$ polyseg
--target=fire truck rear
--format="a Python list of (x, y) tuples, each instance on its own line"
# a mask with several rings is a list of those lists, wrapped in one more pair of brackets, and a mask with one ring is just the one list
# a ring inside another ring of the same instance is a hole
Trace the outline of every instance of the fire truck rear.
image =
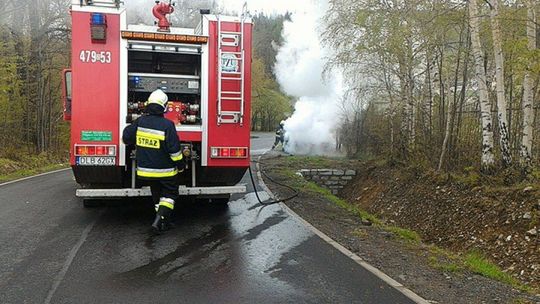
[(70, 161), (76, 181), (82, 186), (75, 194), (83, 198), (100, 198), (150, 196), (150, 190), (141, 186), (135, 177), (136, 160), (133, 148), (123, 144), (121, 135), (124, 128), (144, 113), (145, 103), (151, 92), (159, 88), (168, 94), (169, 102), (164, 116), (174, 122), (181, 142), (184, 156), (189, 159), (188, 167), (180, 176), (180, 194), (227, 200), (230, 194), (245, 192), (245, 185), (237, 185), (249, 166), (251, 79), (251, 44), (252, 22), (245, 14), (235, 17), (207, 14), (201, 10), (201, 22), (196, 29), (172, 27), (166, 16), (175, 11), (171, 3), (157, 3), (152, 11), (157, 20), (156, 25), (127, 25), (126, 12), (120, 0), (73, 0), (71, 7), (72, 29), (72, 49), (71, 70), (64, 70), (64, 119), (71, 121)]

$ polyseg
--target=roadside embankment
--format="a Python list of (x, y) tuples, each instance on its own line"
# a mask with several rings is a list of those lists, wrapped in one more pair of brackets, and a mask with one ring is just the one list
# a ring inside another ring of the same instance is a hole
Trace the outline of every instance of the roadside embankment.
[[(538, 269), (539, 257), (538, 236), (532, 235), (531, 229), (538, 225), (537, 195), (534, 187), (494, 188), (471, 187), (446, 179), (437, 178), (430, 174), (419, 174), (412, 170), (380, 163), (331, 158), (290, 156), (274, 151), (264, 156), (261, 162), (262, 169), (271, 177), (292, 186), (300, 192), (298, 197), (285, 204), (313, 225), (347, 248), (423, 297), (441, 303), (540, 303), (540, 295), (536, 295), (539, 282)], [(308, 170), (317, 170), (354, 170), (356, 174), (335, 197), (332, 193), (332, 189), (305, 176)], [(267, 181), (269, 188), (280, 197), (288, 197), (291, 191)]]
[(385, 164), (364, 164), (356, 177), (340, 194), (346, 200), (392, 224), (416, 231), (424, 242), (434, 244), (461, 253), (480, 252), (500, 267), (503, 271), (524, 282), (540, 287), (540, 195), (538, 186), (528, 185), (504, 186), (492, 185), (488, 187), (478, 185), (472, 186), (466, 179), (445, 177), (434, 173), (420, 173), (412, 169), (406, 169)]
[(35, 155), (22, 154), (9, 158), (0, 156), (0, 183), (1, 183), (37, 174), (69, 167), (68, 166), (67, 161), (68, 161), (66, 157), (55, 156), (45, 153), (41, 153), (43, 154)]

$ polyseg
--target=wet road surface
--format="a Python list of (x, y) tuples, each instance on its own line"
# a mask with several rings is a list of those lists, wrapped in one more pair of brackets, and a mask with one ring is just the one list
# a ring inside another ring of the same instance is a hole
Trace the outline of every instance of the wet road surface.
[[(96, 209), (84, 209), (80, 201), (73, 196), (77, 187), (69, 170), (6, 185), (0, 187), (0, 303), (412, 303), (406, 297), (377, 278), (315, 235), (277, 205), (260, 208), (247, 175), (243, 182), (248, 184), (249, 194), (232, 196), (228, 209), (208, 204), (190, 205), (180, 209), (176, 219), (177, 227), (165, 235), (152, 236), (148, 229), (153, 217), (153, 206), (145, 201), (116, 201)], [(258, 134), (252, 141), (252, 153), (261, 153), (273, 144), (273, 134)], [(260, 192), (261, 199), (269, 196)]]

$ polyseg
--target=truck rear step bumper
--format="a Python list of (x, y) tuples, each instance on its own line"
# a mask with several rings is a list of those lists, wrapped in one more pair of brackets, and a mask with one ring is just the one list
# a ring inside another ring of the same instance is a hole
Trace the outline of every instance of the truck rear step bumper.
[[(141, 188), (108, 189), (76, 189), (76, 196), (82, 198), (110, 198), (133, 197), (151, 196), (150, 187), (143, 187)], [(246, 185), (238, 185), (234, 186), (204, 187), (193, 187), (179, 186), (179, 195), (192, 195), (199, 196), (210, 195), (208, 196), (217, 195), (221, 195), (239, 193), (246, 193)]]

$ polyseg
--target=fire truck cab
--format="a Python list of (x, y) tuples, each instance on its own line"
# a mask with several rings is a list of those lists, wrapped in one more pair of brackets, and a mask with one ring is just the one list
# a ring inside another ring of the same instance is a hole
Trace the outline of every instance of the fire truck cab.
[(183, 155), (189, 159), (187, 169), (178, 176), (181, 185), (179, 194), (226, 198), (232, 193), (246, 192), (245, 185), (237, 185), (250, 165), (251, 46), (252, 21), (245, 13), (237, 17), (203, 14), (198, 28), (179, 28), (171, 26), (166, 16), (175, 10), (170, 3), (157, 3), (152, 10), (157, 20), (156, 25), (127, 25), (126, 10), (120, 0), (73, 0), (71, 6), (72, 29), (71, 70), (64, 70), (64, 119), (71, 121), (70, 162), (76, 181), (82, 186), (75, 194), (83, 198), (100, 198), (150, 196), (149, 189), (141, 186), (135, 177), (136, 162), (134, 148), (123, 144), (121, 137), (123, 129), (143, 113), (149, 94), (159, 88), (167, 94), (169, 99), (165, 117), (173, 121), (183, 146)]

